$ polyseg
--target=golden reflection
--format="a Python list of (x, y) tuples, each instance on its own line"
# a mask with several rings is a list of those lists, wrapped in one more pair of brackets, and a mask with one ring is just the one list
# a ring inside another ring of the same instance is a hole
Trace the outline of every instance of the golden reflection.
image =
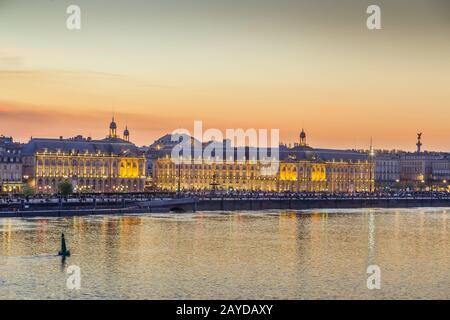
[(6, 218), (4, 224), (3, 222), (2, 240), (3, 238), (2, 244), (3, 242), (3, 250), (5, 250), (7, 254), (9, 254), (11, 249), (11, 244), (12, 244), (11, 240), (12, 232), (12, 219), (10, 218)]
[[(334, 212), (327, 213), (321, 210), (298, 214), (289, 210), (279, 215), (234, 213), (211, 215), (114, 216), (80, 217), (67, 219), (25, 220), (4, 218), (0, 220), (0, 256), (15, 257), (7, 263), (17, 263), (18, 268), (9, 268), (9, 273), (1, 277), (18, 283), (32, 294), (23, 297), (39, 298), (35, 290), (45, 293), (46, 287), (39, 288), (29, 281), (29, 270), (42, 270), (42, 281), (54, 286), (55, 270), (59, 272), (59, 258), (56, 265), (38, 255), (55, 253), (55, 239), (59, 239), (62, 226), (66, 233), (69, 247), (74, 254), (61, 267), (61, 271), (71, 264), (79, 264), (88, 268), (95, 283), (85, 289), (88, 295), (112, 298), (118, 298), (115, 288), (120, 287), (124, 296), (146, 298), (148, 294), (180, 297), (180, 283), (186, 283), (185, 291), (204, 299), (205, 292), (233, 297), (236, 287), (251, 288), (256, 297), (261, 297), (270, 289), (267, 295), (283, 298), (302, 298), (321, 293), (319, 298), (347, 296), (351, 298), (360, 288), (363, 295), (368, 294), (365, 284), (367, 263), (390, 267), (384, 278), (390, 283), (379, 292), (390, 298), (402, 297), (406, 294), (439, 298), (446, 294), (441, 289), (449, 270), (448, 252), (449, 210), (431, 209), (385, 210), (374, 210)], [(45, 230), (47, 234), (42, 244), (36, 242)], [(420, 237), (419, 228), (425, 228), (426, 238)], [(61, 295), (71, 299), (63, 285)], [(194, 281), (197, 279), (210, 279), (213, 281)], [(280, 294), (280, 285), (286, 290)], [(154, 283), (158, 291), (151, 290)], [(76, 230), (85, 230), (81, 234)]]
[(244, 220), (244, 216), (241, 214), (234, 214), (230, 215), (227, 215), (227, 217), (229, 221), (229, 233), (230, 239), (237, 237), (239, 232), (240, 226)]
[(322, 218), (321, 214), (316, 212), (311, 214), (311, 219), (314, 221), (320, 221)]
[(287, 212), (279, 215), (279, 221), (278, 234), (280, 241), (280, 256), (283, 260), (281, 266), (283, 270), (287, 270), (291, 269), (298, 263), (297, 254), (298, 250), (297, 225), (298, 221), (296, 212)]
[(77, 233), (83, 233), (85, 232), (87, 227), (86, 222), (86, 220), (81, 217), (77, 217), (77, 216), (72, 219), (74, 228)]
[(315, 212), (310, 215), (311, 225), (310, 223), (311, 247), (310, 246), (311, 254), (311, 258), (312, 256), (311, 262), (313, 266), (317, 268), (321, 266), (325, 262), (323, 258), (326, 256), (326, 250), (327, 246), (326, 239), (326, 235), (324, 238), (323, 227), (324, 229), (323, 222), (323, 217), (321, 213)]
[(42, 219), (41, 219), (37, 221), (39, 227), (38, 229), (38, 233), (36, 242), (42, 244), (40, 243), (44, 243), (45, 240), (47, 235), (48, 220)]
[(106, 235), (108, 230), (108, 222), (109, 218), (106, 216), (104, 216), (102, 220), (101, 226), (101, 230), (103, 235)]
[(399, 239), (400, 231), (400, 226), (401, 220), (400, 222), (401, 216), (401, 215), (399, 211), (396, 211), (394, 217), (394, 237), (396, 240)]
[(242, 215), (236, 214), (238, 215), (234, 215), (234, 222), (239, 223), (239, 224), (243, 222), (244, 220), (244, 216)]
[(122, 225), (129, 226), (134, 226), (142, 224), (142, 217), (140, 216), (124, 216), (126, 217), (122, 217), (118, 220)]
[(421, 238), (424, 237), (425, 233), (425, 228), (426, 216), (424, 211), (422, 209), (419, 214), (419, 234)]
[(201, 244), (202, 242), (204, 231), (205, 226), (204, 223), (204, 216), (200, 215), (201, 216), (196, 217), (195, 224), (195, 238), (197, 242), (197, 243)]
[[(447, 230), (448, 218), (448, 214), (447, 210), (444, 210), (442, 214), (442, 234), (444, 242), (446, 239), (447, 241)], [(445, 241), (444, 243), (446, 243)]]

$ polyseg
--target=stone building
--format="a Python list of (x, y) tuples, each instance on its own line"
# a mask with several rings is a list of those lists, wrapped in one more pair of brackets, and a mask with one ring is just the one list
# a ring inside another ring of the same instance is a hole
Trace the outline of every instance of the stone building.
[(415, 152), (406, 152), (402, 151), (392, 152), (377, 152), (375, 159), (375, 179), (376, 187), (380, 189), (388, 187), (400, 188), (414, 190), (421, 190), (425, 189), (434, 190), (448, 190), (448, 183), (450, 179), (450, 156), (442, 152), (436, 152), (422, 151), (422, 133), (418, 133), (417, 148)]
[(23, 184), (22, 181), (22, 173), (21, 144), (13, 141), (12, 137), (0, 136), (0, 193), (17, 193), (21, 192)]
[(375, 184), (377, 189), (390, 188), (399, 186), (401, 173), (400, 170), (400, 158), (401, 154), (396, 152), (385, 152), (376, 154), (374, 161), (375, 167)]
[(146, 158), (130, 140), (129, 131), (127, 127), (122, 138), (117, 135), (117, 125), (113, 118), (109, 130), (109, 134), (105, 139), (97, 140), (80, 136), (67, 139), (53, 139), (33, 138), (24, 146), (22, 154), (23, 158), (23, 172), (28, 178), (27, 182), (34, 187), (37, 193), (55, 193), (59, 182), (67, 180), (73, 184), (75, 192), (103, 193), (118, 192), (140, 192), (144, 190), (146, 175)]
[[(280, 145), (278, 149), (277, 170), (267, 175), (267, 163), (258, 157), (254, 158), (250, 154), (259, 154), (259, 150), (252, 153), (252, 148), (233, 148), (233, 155), (231, 159), (224, 154), (220, 159), (226, 159), (217, 161), (216, 157), (208, 158), (201, 158), (191, 157), (177, 164), (171, 157), (171, 152), (176, 144), (172, 142), (169, 135), (157, 140), (149, 149), (147, 153), (147, 159), (152, 162), (152, 173), (154, 188), (158, 190), (225, 190), (290, 192), (343, 192), (372, 191), (374, 187), (374, 180), (373, 163), (367, 153), (353, 151), (310, 148), (306, 142), (306, 133), (302, 130), (299, 143), (292, 147)], [(213, 144), (219, 142), (210, 142), (202, 144), (202, 150)], [(229, 141), (223, 141), (223, 149), (230, 148)], [(191, 143), (199, 143), (197, 140)]]
[(436, 161), (432, 162), (432, 174), (431, 178), (434, 189), (442, 190), (446, 190), (450, 191), (450, 155), (446, 155), (443, 159)]

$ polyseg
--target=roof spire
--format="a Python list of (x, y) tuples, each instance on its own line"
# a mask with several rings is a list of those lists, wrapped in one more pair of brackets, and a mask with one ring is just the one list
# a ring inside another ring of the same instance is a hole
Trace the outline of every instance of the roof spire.
[(369, 156), (372, 157), (376, 154), (375, 153), (373, 147), (373, 140), (372, 135), (370, 139), (370, 143)]
[(113, 114), (112, 121), (109, 127), (109, 138), (117, 138), (117, 124), (116, 124), (114, 115)]
[(127, 124), (126, 127), (124, 131), (123, 136), (124, 140), (125, 140), (129, 142), (130, 135)]

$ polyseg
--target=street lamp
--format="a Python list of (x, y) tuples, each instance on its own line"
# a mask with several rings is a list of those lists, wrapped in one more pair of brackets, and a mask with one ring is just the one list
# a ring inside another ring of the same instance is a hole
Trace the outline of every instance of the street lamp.
[(177, 190), (178, 194), (180, 194), (181, 188), (181, 164), (183, 160), (183, 157), (181, 156), (179, 161), (178, 168), (178, 183)]

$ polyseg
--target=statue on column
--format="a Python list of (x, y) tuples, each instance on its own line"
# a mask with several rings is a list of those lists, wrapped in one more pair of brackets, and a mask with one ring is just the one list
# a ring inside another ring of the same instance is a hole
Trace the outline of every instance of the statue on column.
[(420, 153), (421, 152), (421, 148), (422, 144), (421, 141), (422, 133), (417, 133), (417, 137), (418, 141), (416, 145), (417, 147), (417, 153)]

